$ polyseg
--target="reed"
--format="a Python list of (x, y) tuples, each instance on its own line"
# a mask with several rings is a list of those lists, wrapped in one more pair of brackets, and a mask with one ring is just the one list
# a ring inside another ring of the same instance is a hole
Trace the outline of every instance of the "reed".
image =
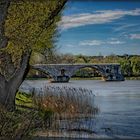
[(94, 101), (94, 95), (91, 90), (90, 90), (83, 88), (78, 88), (63, 86), (64, 87), (50, 86), (45, 86), (45, 87), (38, 91), (33, 91), (35, 92), (34, 101), (35, 105), (39, 108), (37, 109), (45, 112), (46, 116), (46, 118), (44, 114), (44, 118), (47, 123), (46, 124), (46, 128), (48, 128), (48, 130), (60, 132), (68, 131), (71, 132), (75, 131), (76, 132), (81, 132), (90, 133), (90, 134), (95, 132), (94, 129), (93, 120), (95, 116), (98, 112), (98, 108), (95, 106)]

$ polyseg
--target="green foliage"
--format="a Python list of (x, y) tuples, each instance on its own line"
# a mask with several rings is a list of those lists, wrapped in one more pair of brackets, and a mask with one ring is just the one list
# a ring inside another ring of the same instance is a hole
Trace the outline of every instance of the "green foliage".
[(22, 54), (23, 56), (24, 49), (22, 49), (22, 48), (15, 45), (11, 42), (9, 42), (7, 48), (4, 50), (11, 56), (11, 60), (15, 67), (19, 66), (19, 63), (20, 65)]
[(120, 61), (121, 66), (122, 70), (122, 72), (125, 74), (123, 75), (130, 76), (139, 76), (140, 74), (140, 56), (133, 56), (129, 58), (125, 58)]
[(55, 42), (58, 35), (57, 28), (57, 23), (60, 19), (61, 18), (60, 14), (55, 17), (53, 21), (55, 21), (48, 27), (50, 28), (43, 28), (48, 25), (44, 25), (46, 20), (47, 20), (52, 11), (58, 6), (59, 2), (56, 0), (50, 0), (46, 1), (44, 0), (38, 1), (32, 2), (34, 1), (28, 1), (25, 0), (21, 1), (12, 1), (8, 10), (8, 15), (7, 19), (5, 23), (5, 35), (8, 37), (9, 41), (8, 47), (6, 50), (12, 57), (12, 61), (14, 61), (15, 65), (19, 65), (21, 58), (21, 54), (28, 49), (39, 52), (43, 54), (45, 52), (46, 48), (50, 48), (50, 49), (55, 47)]
[(131, 63), (132, 71), (134, 75), (140, 75), (140, 58), (138, 57), (132, 57), (131, 59)]
[(126, 59), (123, 60), (120, 62), (122, 71), (124, 75), (126, 75), (131, 76), (132, 74), (131, 61), (129, 60), (124, 60)]

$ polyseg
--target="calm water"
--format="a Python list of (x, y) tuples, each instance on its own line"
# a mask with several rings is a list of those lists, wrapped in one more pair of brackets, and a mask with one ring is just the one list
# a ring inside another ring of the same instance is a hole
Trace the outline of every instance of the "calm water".
[(97, 133), (99, 134), (103, 134), (118, 138), (131, 137), (140, 138), (140, 80), (130, 80), (122, 82), (106, 82), (98, 80), (73, 80), (68, 83), (48, 83), (48, 81), (42, 80), (38, 80), (34, 81), (26, 80), (22, 85), (20, 89), (28, 92), (29, 91), (33, 89), (31, 88), (36, 88), (38, 91), (46, 85), (63, 86), (81, 87), (89, 89), (91, 89), (96, 96), (95, 97), (95, 104), (99, 107), (100, 111), (100, 113), (99, 113), (94, 121), (94, 127)]

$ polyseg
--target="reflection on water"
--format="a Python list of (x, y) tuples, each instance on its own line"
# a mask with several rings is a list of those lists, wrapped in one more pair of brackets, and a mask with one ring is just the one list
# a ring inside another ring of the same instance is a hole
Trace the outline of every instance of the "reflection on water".
[(121, 137), (127, 136), (140, 138), (140, 81), (138, 80), (132, 80), (121, 82), (107, 82), (96, 80), (73, 80), (68, 83), (49, 83), (48, 81), (42, 80), (36, 80), (32, 81), (26, 80), (21, 86), (20, 90), (25, 90), (23, 91), (30, 92), (34, 87), (36, 90), (40, 90), (46, 85), (63, 86), (81, 87), (86, 88), (92, 90), (95, 95), (95, 104), (100, 108), (100, 112), (99, 114), (94, 121), (95, 128), (97, 133), (110, 135), (114, 137)]

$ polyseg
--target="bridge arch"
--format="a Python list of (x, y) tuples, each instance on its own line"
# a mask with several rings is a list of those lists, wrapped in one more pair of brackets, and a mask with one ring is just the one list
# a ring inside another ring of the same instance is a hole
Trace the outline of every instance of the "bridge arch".
[(77, 71), (80, 70), (87, 68), (89, 68), (96, 71), (97, 72), (98, 72), (101, 77), (105, 77), (105, 76), (104, 72), (105, 73), (104, 69), (94, 66), (80, 66), (82, 67), (78, 67), (73, 70), (71, 74), (71, 77), (76, 74)]
[(54, 73), (56, 73), (56, 69), (55, 69), (52, 67), (53, 68), (49, 67), (44, 67), (46, 66), (41, 67), (37, 65), (38, 66), (31, 66), (30, 68), (35, 70), (38, 71), (42, 72), (48, 75), (48, 78), (52, 78), (55, 79), (56, 78), (56, 74)]

